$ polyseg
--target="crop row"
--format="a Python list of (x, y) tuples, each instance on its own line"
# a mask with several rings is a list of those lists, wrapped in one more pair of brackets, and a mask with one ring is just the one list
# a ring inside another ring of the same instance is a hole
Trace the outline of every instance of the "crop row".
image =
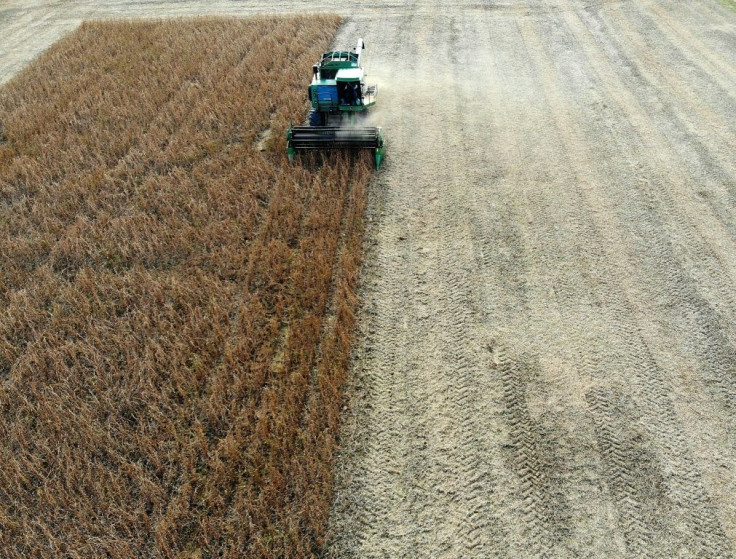
[[(6, 557), (302, 557), (320, 553), (331, 496), (332, 466), (353, 324), (366, 186), (371, 168), (368, 158), (337, 155), (290, 166), (283, 154), (285, 127), (305, 114), (304, 84), (314, 60), (327, 48), (340, 22), (334, 15), (305, 17), (143, 22), (85, 23), (0, 90), (0, 547)], [(257, 148), (270, 130), (266, 152)]]

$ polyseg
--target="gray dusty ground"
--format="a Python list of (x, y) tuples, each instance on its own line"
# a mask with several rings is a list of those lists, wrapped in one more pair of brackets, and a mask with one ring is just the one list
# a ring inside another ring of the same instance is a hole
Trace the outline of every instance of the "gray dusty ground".
[(370, 207), (361, 322), (332, 522), (330, 557), (732, 557), (736, 551), (736, 126), (736, 13), (714, 0), (577, 0), (306, 2), (10, 2), (0, 3), (0, 81), (4, 81), (54, 40), (87, 17), (333, 10), (349, 17), (337, 42), (351, 44), (358, 34), (367, 40), (370, 73), (379, 83), (382, 108), (376, 116), (389, 136), (387, 164), (375, 180)]

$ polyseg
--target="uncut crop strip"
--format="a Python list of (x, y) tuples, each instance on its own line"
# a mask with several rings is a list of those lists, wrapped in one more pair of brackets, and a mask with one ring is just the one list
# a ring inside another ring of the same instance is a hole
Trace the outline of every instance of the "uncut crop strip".
[[(0, 541), (5, 556), (266, 556), (299, 557), (318, 553), (324, 536), (332, 482), (332, 460), (353, 323), (365, 193), (371, 165), (367, 158), (329, 157), (321, 165), (289, 166), (283, 154), (285, 127), (305, 115), (304, 83), (314, 59), (327, 48), (340, 20), (336, 16), (89, 24), (58, 43), (0, 91)], [(273, 145), (263, 154), (254, 145), (269, 128)]]

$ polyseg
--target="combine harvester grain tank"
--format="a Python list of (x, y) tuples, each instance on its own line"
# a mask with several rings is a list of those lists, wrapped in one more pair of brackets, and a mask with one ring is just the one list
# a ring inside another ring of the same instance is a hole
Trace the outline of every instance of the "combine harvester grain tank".
[(308, 88), (308, 94), (311, 105), (308, 126), (291, 126), (287, 131), (287, 153), (292, 162), (297, 152), (308, 150), (330, 150), (339, 149), (350, 150), (369, 149), (374, 151), (376, 168), (380, 168), (384, 153), (384, 143), (382, 129), (378, 127), (361, 126), (360, 121), (364, 119), (376, 102), (377, 94), (377, 86), (364, 84), (365, 72), (362, 65), (362, 53), (365, 48), (364, 40), (359, 39), (355, 48), (351, 51), (331, 51), (323, 54), (319, 63), (313, 66), (313, 79)]

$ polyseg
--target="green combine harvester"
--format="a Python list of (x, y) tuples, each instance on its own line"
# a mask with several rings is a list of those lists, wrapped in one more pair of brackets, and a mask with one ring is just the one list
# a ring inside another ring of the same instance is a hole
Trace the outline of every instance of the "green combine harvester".
[(311, 103), (308, 126), (291, 126), (287, 131), (287, 151), (289, 160), (293, 161), (296, 152), (304, 150), (363, 149), (370, 149), (374, 151), (376, 168), (380, 168), (384, 153), (384, 142), (381, 127), (360, 126), (360, 121), (367, 115), (367, 111), (376, 103), (377, 85), (366, 85), (364, 81), (365, 73), (361, 63), (362, 51), (366, 48), (363, 40), (359, 39), (355, 48), (351, 51), (333, 51), (325, 53), (318, 64), (313, 66), (313, 80), (308, 89), (308, 97)]

